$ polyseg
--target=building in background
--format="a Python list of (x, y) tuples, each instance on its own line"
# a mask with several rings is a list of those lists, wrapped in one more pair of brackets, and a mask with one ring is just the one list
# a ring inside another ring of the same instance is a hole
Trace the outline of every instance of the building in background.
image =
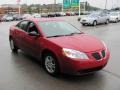
[[(21, 13), (41, 13), (56, 12), (62, 12), (62, 8), (62, 4), (60, 3), (56, 4), (46, 4), (48, 5), (44, 4), (43, 5), (37, 4), (30, 4), (32, 5), (22, 4), (21, 7)], [(0, 6), (0, 14), (13, 13), (18, 13), (19, 11), (18, 5), (16, 4), (4, 4)], [(99, 8), (93, 7), (87, 2), (81, 2), (80, 7), (81, 5), (81, 13), (85, 13), (86, 12), (95, 10), (99, 10)], [(64, 8), (63, 12), (64, 11), (65, 12), (78, 12), (79, 11), (79, 7), (71, 7), (67, 8)]]

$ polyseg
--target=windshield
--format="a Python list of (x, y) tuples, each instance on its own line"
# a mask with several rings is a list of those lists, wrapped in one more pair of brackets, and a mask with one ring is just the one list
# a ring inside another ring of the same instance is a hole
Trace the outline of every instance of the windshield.
[(89, 17), (95, 17), (99, 16), (99, 14), (90, 14)]
[(118, 13), (112, 13), (110, 14), (114, 16), (119, 15)]
[(49, 22), (40, 22), (40, 27), (41, 27), (43, 32), (46, 36), (47, 37), (61, 36), (69, 35), (76, 34), (80, 34), (81, 32), (76, 28), (70, 24), (66, 23), (68, 22), (60, 21), (49, 21), (51, 22), (47, 21)]

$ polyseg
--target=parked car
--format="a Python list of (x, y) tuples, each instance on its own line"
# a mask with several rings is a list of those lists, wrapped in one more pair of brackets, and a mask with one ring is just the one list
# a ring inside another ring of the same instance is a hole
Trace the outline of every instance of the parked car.
[(11, 15), (5, 15), (0, 19), (3, 21), (13, 21), (13, 16)]
[(37, 13), (33, 13), (32, 16), (34, 18), (41, 18), (41, 14)]
[(66, 16), (65, 12), (60, 12), (61, 16)]
[(76, 15), (75, 12), (70, 12), (71, 17), (72, 16), (75, 16)]
[(41, 17), (48, 17), (48, 14), (47, 13), (43, 13), (42, 12)]
[(79, 15), (79, 12), (75, 12), (75, 15)]
[(61, 15), (60, 12), (55, 12), (55, 16), (58, 17), (62, 16)]
[[(24, 20), (13, 26), (11, 26), (10, 31), (9, 38), (11, 50), (14, 52), (17, 52), (19, 48), (20, 49), (32, 56), (36, 57), (37, 59), (41, 61), (42, 65), (44, 68), (49, 74), (54, 76), (60, 74), (60, 73), (77, 74), (84, 74), (100, 70), (105, 67), (108, 61), (110, 54), (110, 53), (105, 43), (93, 36), (85, 34), (70, 24), (62, 20), (60, 20), (53, 18), (48, 18), (44, 19), (40, 18), (42, 19), (32, 19)], [(73, 42), (74, 40), (74, 44)]]
[(110, 18), (110, 22), (116, 22), (116, 23), (120, 21), (120, 12), (112, 12), (109, 14)]
[(80, 21), (82, 25), (91, 25), (96, 26), (98, 24), (103, 23), (108, 24), (109, 22), (109, 16), (107, 14), (103, 13), (93, 13), (81, 19), (81, 21)]
[(23, 14), (22, 18), (24, 19), (31, 18), (33, 16), (30, 14)]
[(48, 17), (55, 17), (57, 15), (53, 12), (49, 12), (48, 15)]
[(70, 12), (66, 12), (66, 16), (71, 16), (71, 13)]
[(14, 16), (13, 14), (13, 19), (16, 20), (22, 20), (23, 19), (21, 14), (15, 14)]

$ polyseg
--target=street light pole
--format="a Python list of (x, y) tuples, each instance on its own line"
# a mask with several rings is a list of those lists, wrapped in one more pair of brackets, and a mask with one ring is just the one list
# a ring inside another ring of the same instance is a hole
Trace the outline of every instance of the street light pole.
[(18, 12), (20, 16), (21, 11), (21, 7), (20, 4), (21, 0), (17, 0), (18, 8)]
[(62, 12), (64, 11), (63, 7), (64, 8), (63, 4), (64, 6), (64, 0), (62, 2)]
[(117, 0), (117, 7), (119, 7), (119, 0)]
[(106, 0), (105, 5), (105, 9), (107, 9), (107, 0)]
[(19, 16), (21, 13), (21, 7), (19, 2)]
[(80, 10), (81, 12), (80, 7), (80, 0), (79, 1), (79, 18), (80, 16)]
[(56, 9), (55, 5), (56, 7), (56, 0), (54, 0), (54, 12), (56, 11), (55, 8)]

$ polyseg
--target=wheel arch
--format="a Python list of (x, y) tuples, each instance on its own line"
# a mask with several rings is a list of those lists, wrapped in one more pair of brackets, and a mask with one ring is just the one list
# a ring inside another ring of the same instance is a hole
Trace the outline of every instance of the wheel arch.
[(44, 63), (44, 55), (48, 53), (52, 54), (55, 58), (58, 66), (59, 72), (61, 72), (60, 68), (60, 64), (56, 54), (51, 50), (49, 49), (44, 49), (43, 51), (42, 49), (41, 56), (41, 63), (43, 67)]
[(58, 61), (57, 55), (51, 50), (49, 49), (45, 49), (43, 50), (42, 50), (41, 54), (41, 58), (42, 60), (41, 61), (43, 62), (44, 55), (47, 53), (49, 53), (53, 55), (55, 55), (53, 56), (57, 59), (57, 63)]

